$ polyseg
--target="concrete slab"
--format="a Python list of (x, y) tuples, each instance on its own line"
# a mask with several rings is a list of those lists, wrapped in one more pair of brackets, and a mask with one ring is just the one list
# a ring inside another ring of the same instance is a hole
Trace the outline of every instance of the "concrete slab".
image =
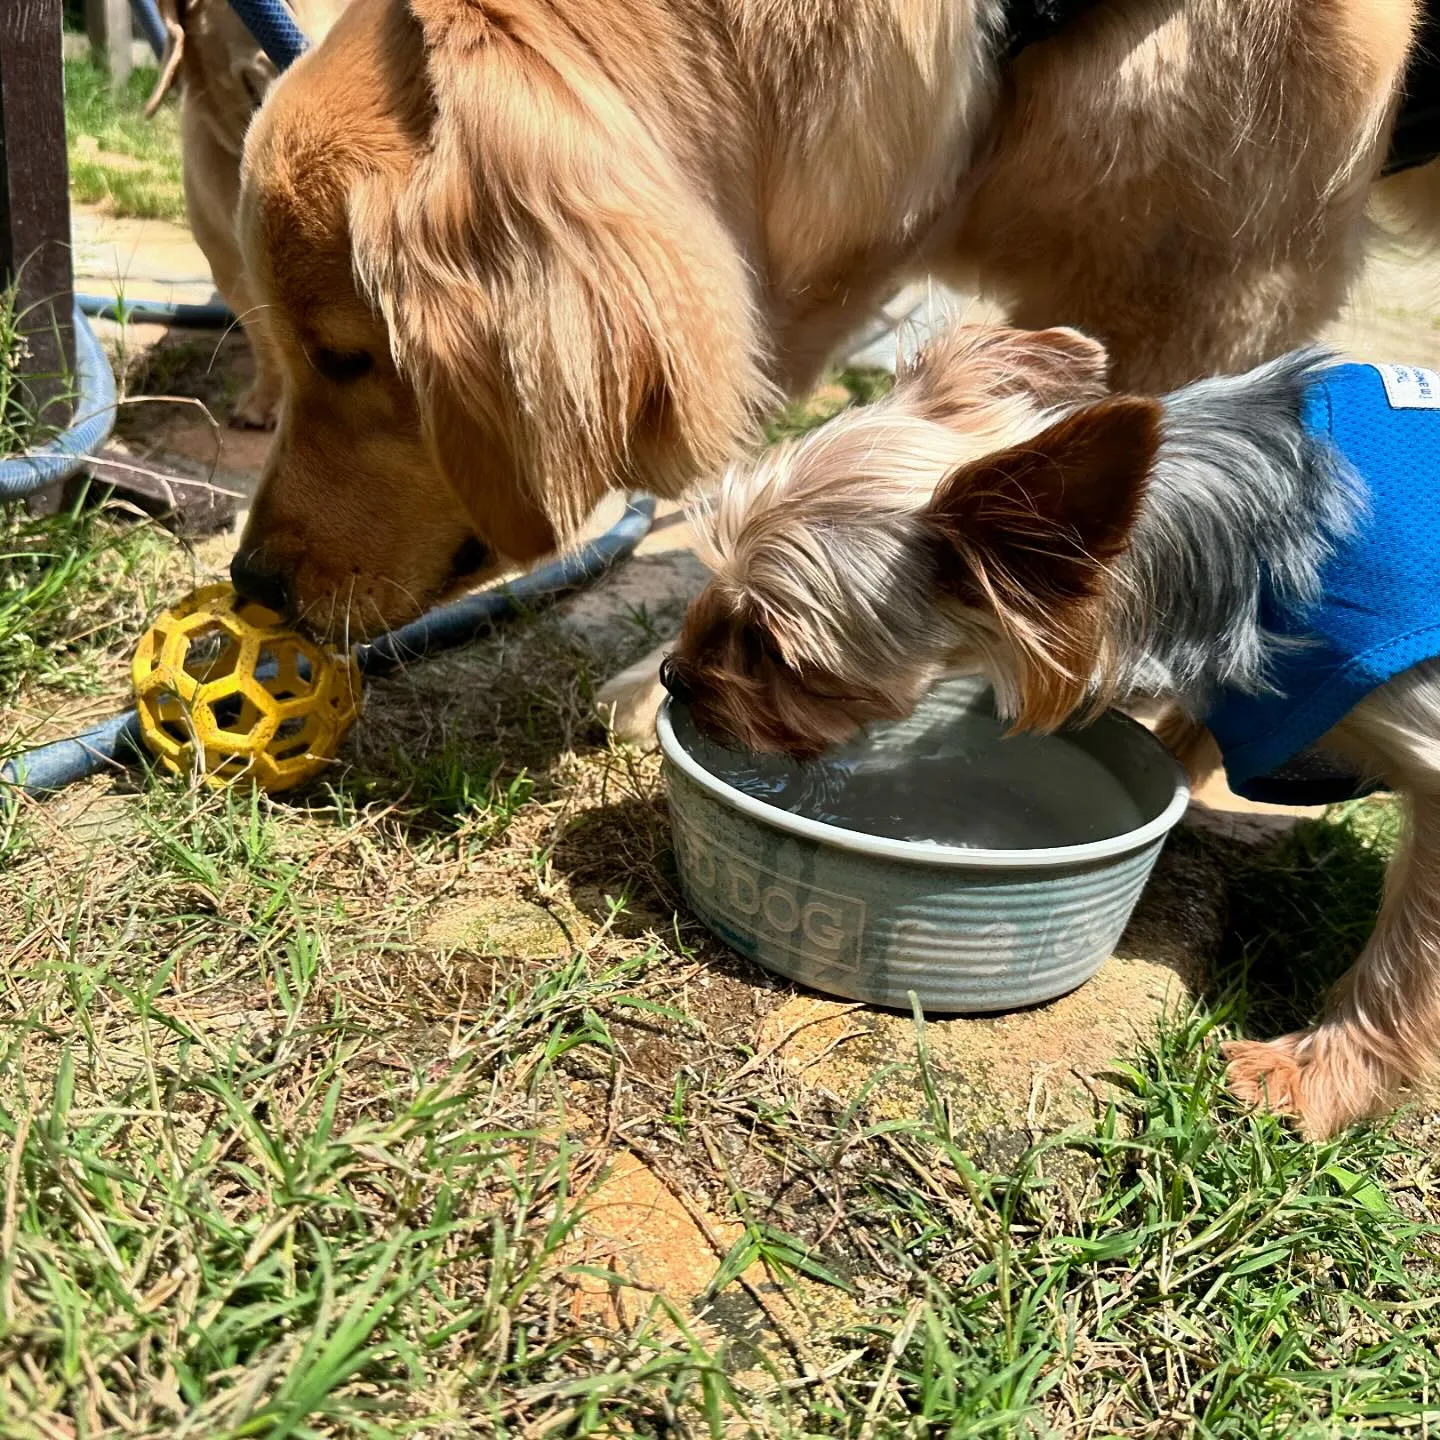
[(114, 217), (93, 206), (72, 207), (72, 244), (76, 291), (133, 299), (146, 299), (175, 303), (206, 303), (217, 298), (207, 260), (186, 226), (158, 219), (140, 220)]

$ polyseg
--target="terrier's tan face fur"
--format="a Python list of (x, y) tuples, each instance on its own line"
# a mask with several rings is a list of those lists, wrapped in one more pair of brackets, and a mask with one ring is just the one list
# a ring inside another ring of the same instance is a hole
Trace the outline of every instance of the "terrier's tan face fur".
[[(1102, 400), (1106, 357), (1099, 345), (1069, 330), (1026, 332), (997, 327), (958, 327), (939, 338), (902, 377), (886, 401), (846, 414), (729, 477), (707, 523), (715, 578), (693, 605), (664, 675), (706, 731), (749, 748), (811, 757), (867, 723), (906, 715), (942, 667), (970, 664), (993, 673), (1021, 724), (1055, 726), (1076, 702), (1099, 642), (1097, 598), (1106, 558), (1124, 542), (1155, 444), (1155, 405), (1147, 400)], [(1064, 418), (1084, 406), (1084, 420)]]

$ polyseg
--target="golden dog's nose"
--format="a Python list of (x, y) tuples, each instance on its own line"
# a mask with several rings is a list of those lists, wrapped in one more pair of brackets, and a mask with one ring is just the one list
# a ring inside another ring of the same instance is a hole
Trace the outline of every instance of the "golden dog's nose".
[(290, 579), (286, 573), (263, 559), (256, 549), (243, 549), (236, 552), (230, 566), (231, 581), (237, 593), (244, 599), (262, 606), (288, 620), (294, 618)]

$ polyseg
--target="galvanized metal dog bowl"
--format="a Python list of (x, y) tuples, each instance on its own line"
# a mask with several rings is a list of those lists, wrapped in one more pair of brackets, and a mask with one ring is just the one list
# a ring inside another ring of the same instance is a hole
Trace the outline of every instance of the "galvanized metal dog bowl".
[(931, 1013), (982, 1013), (1032, 1005), (1071, 991), (1093, 975), (1117, 943), (1169, 831), (1189, 803), (1184, 776), (1167, 750), (1143, 727), (1115, 712), (1058, 735), (1005, 737), (988, 688), (978, 679), (959, 679), (936, 686), (908, 720), (882, 727), (811, 765), (727, 750), (699, 734), (684, 706), (668, 700), (658, 720), (680, 881), (693, 911), (728, 945), (781, 975), (821, 991), (883, 1006), (909, 1008), (912, 996)]

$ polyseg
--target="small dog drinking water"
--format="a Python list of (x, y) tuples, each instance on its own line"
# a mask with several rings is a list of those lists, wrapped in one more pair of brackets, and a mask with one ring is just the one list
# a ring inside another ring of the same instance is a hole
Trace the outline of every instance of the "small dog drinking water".
[(1193, 770), (1208, 728), (1236, 791), (1311, 745), (1404, 794), (1410, 821), (1373, 935), (1312, 1028), (1268, 1042), (1235, 1042), (1227, 1048), (1231, 1086), (1242, 1098), (1296, 1115), (1306, 1135), (1322, 1138), (1385, 1107), (1402, 1084), (1422, 1077), (1440, 1044), (1440, 468), (1440, 375), (1406, 368), (1341, 365), (1319, 350), (1301, 351), (1239, 376), (1203, 380), (1159, 400), (1105, 394), (1103, 350), (1076, 332), (957, 327), (937, 340), (881, 403), (849, 412), (728, 477), (707, 521), (715, 577), (694, 604), (663, 676), (706, 729), (749, 747), (812, 757), (869, 721), (904, 715), (942, 672), (980, 669), (994, 682), (999, 708), (1020, 729), (1047, 730), (1108, 705), (1165, 697), (1186, 718), (1166, 735)]

